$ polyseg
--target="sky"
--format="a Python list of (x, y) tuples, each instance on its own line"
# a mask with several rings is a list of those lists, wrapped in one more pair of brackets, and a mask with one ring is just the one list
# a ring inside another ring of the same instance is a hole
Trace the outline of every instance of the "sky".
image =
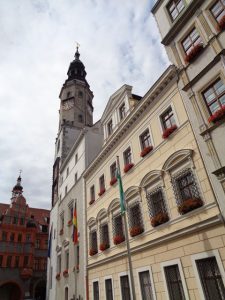
[(133, 86), (133, 93), (143, 96), (163, 72), (169, 64), (164, 48), (161, 44), (157, 26), (151, 11), (154, 1), (150, 0), (12, 0), (8, 1), (0, 0), (0, 99), (1, 103), (0, 112), (0, 160), (1, 164), (0, 179), (0, 203), (10, 203), (12, 189), (21, 170), (22, 183), (25, 197), (30, 206), (51, 209), (51, 201), (52, 167), (54, 159), (55, 140), (58, 128), (59, 95), (62, 85), (67, 78), (67, 73), (70, 62), (74, 59), (77, 41), (80, 45), (80, 59), (84, 63), (87, 74), (87, 79), (94, 94), (94, 120), (98, 121), (110, 96), (125, 83)]

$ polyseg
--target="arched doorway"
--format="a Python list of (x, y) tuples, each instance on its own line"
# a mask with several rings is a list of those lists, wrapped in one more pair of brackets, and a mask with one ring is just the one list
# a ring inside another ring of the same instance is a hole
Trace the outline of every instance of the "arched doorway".
[(45, 280), (40, 280), (36, 285), (34, 291), (34, 299), (37, 300), (45, 300), (46, 296), (46, 284)]
[(0, 289), (1, 300), (22, 300), (22, 293), (21, 289), (18, 284), (17, 284), (13, 282), (8, 282), (1, 284)]

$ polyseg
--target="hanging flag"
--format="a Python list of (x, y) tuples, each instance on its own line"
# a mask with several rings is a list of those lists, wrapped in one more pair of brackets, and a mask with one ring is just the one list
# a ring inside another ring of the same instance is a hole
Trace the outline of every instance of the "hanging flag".
[(123, 214), (125, 211), (125, 200), (123, 188), (122, 181), (120, 173), (119, 160), (118, 156), (117, 159), (117, 166), (116, 175), (118, 182), (120, 197), (120, 201), (121, 213)]
[(78, 241), (78, 232), (77, 219), (76, 204), (75, 202), (75, 204), (73, 218), (73, 241), (75, 245)]
[(48, 256), (50, 259), (51, 254), (51, 250), (52, 238), (52, 228), (53, 224), (52, 223), (49, 236), (48, 245)]

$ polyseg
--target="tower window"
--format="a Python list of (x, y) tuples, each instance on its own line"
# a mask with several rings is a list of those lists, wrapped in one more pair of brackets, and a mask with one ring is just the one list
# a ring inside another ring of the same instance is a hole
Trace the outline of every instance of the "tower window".
[(124, 103), (120, 106), (119, 110), (120, 120), (122, 120), (125, 116), (126, 115), (125, 108), (125, 103)]
[(80, 114), (78, 116), (78, 121), (81, 123), (83, 123), (83, 116), (84, 115)]
[(78, 97), (81, 98), (83, 98), (83, 92), (81, 91), (78, 92)]
[(67, 97), (68, 99), (71, 95), (71, 92), (69, 90), (67, 93)]

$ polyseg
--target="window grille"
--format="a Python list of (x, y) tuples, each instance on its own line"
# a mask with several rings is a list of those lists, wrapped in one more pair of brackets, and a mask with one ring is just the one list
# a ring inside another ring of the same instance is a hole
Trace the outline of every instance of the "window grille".
[(176, 124), (173, 112), (171, 107), (169, 107), (161, 116), (162, 126), (163, 124), (163, 129), (166, 130), (167, 128), (171, 128), (173, 125), (177, 125)]
[(102, 248), (106, 247), (105, 248), (104, 250), (108, 248), (109, 248), (110, 243), (109, 242), (109, 234), (108, 225), (106, 222), (104, 225), (103, 223), (100, 227), (100, 245), (101, 243), (100, 248), (102, 245)]
[(129, 282), (128, 275), (125, 275), (120, 277), (121, 288), (122, 300), (131, 300), (130, 291)]
[(219, 22), (225, 15), (225, 0), (220, 0), (218, 1), (212, 6), (211, 11), (215, 19)]
[(120, 214), (115, 216), (114, 215), (113, 222), (113, 234), (114, 238), (116, 236), (120, 236), (124, 237), (124, 230), (123, 226), (122, 215)]
[(109, 300), (113, 300), (113, 292), (112, 285), (112, 281), (111, 279), (107, 279), (106, 278), (105, 283), (106, 299)]
[(164, 223), (168, 221), (169, 219), (168, 213), (166, 205), (164, 198), (164, 195), (161, 187), (159, 187), (147, 193), (146, 198), (147, 196), (147, 202), (152, 226), (154, 227)]
[(184, 8), (185, 7), (184, 2), (183, 0), (174, 0), (170, 2), (168, 6), (168, 10), (173, 21), (174, 20), (177, 18), (177, 17), (181, 12)]
[(92, 231), (90, 233), (90, 239), (89, 237), (90, 245), (90, 251), (94, 251), (93, 252), (95, 255), (98, 251), (97, 238), (97, 234), (96, 230)]
[(93, 281), (93, 297), (94, 299), (92, 300), (99, 300), (99, 284), (96, 280), (94, 283)]
[(151, 286), (151, 284), (149, 271), (142, 271), (144, 272), (139, 272), (139, 276), (140, 286), (141, 288), (142, 300), (153, 300), (152, 284)]
[(205, 100), (207, 106), (210, 113), (210, 114), (214, 114), (214, 113), (222, 108), (225, 104), (225, 85), (221, 79), (220, 78), (211, 85), (203, 92), (203, 96)]
[(170, 266), (164, 267), (165, 274), (168, 291), (170, 299), (171, 300), (185, 300), (185, 297), (182, 283), (179, 270), (178, 265), (172, 265)]
[(151, 142), (150, 137), (149, 129), (145, 130), (140, 136), (140, 140), (141, 148), (142, 150), (146, 148), (147, 147), (151, 146)]
[(191, 53), (191, 52), (197, 45), (202, 44), (202, 40), (196, 28), (194, 28), (185, 38), (182, 42), (182, 45), (184, 50), (187, 55)]
[(130, 233), (131, 236), (135, 236), (143, 232), (143, 223), (141, 210), (140, 205), (140, 203), (136, 201), (136, 202), (131, 205), (128, 206), (128, 217)]
[(172, 183), (176, 197), (179, 212), (182, 214), (186, 213), (203, 205), (203, 203), (201, 199), (200, 200), (200, 195), (199, 190), (193, 173), (190, 169), (186, 169), (179, 172), (177, 176), (172, 179)]
[(217, 262), (215, 257), (210, 257), (204, 259), (196, 260), (196, 263), (202, 286), (204, 294), (206, 300), (224, 300), (225, 298), (225, 289), (221, 275), (218, 266)]

